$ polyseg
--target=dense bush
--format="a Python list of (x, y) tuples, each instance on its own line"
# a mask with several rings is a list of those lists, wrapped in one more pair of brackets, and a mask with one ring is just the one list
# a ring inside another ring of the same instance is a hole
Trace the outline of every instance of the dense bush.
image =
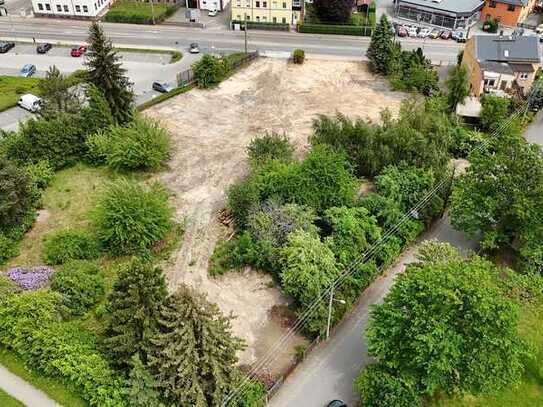
[(251, 176), (234, 184), (230, 187), (227, 194), (228, 198), (227, 206), (235, 221), (235, 224), (238, 229), (245, 229), (247, 218), (251, 210), (260, 204), (260, 193), (255, 177)]
[(47, 161), (38, 161), (38, 162), (27, 165), (25, 169), (30, 181), (32, 201), (34, 206), (38, 207), (41, 203), (41, 198), (43, 190), (48, 186), (54, 177), (54, 170)]
[(230, 67), (228, 59), (224, 58), (218, 58), (208, 54), (205, 54), (199, 61), (192, 65), (192, 69), (193, 69), (197, 86), (201, 88), (208, 88), (220, 82), (224, 78)]
[(256, 168), (265, 164), (272, 160), (278, 160), (284, 162), (291, 162), (293, 158), (294, 149), (285, 135), (279, 135), (275, 133), (268, 133), (260, 137), (253, 139), (249, 144), (247, 148), (247, 152), (249, 160), (252, 166)]
[(63, 304), (67, 306), (74, 315), (82, 315), (102, 298), (105, 293), (105, 282), (100, 269), (96, 264), (86, 261), (71, 261), (65, 265), (61, 271), (57, 271), (51, 279), (51, 288), (62, 295)]
[(18, 247), (18, 240), (0, 231), (0, 265), (7, 261), (9, 259), (16, 256), (19, 252)]
[(171, 143), (169, 134), (156, 123), (150, 120), (137, 117), (135, 120), (124, 126), (116, 125), (90, 136), (87, 142), (91, 159), (96, 164), (103, 162), (112, 168), (122, 170), (153, 169), (159, 168), (168, 158), (171, 150)]
[(350, 25), (340, 25), (318, 24), (307, 24), (298, 24), (297, 32), (304, 33), (331, 34), (343, 35), (364, 36), (371, 36), (373, 29), (370, 27), (365, 27)]
[(208, 271), (211, 276), (216, 276), (221, 275), (231, 270), (238, 270), (247, 264), (253, 264), (262, 256), (257, 252), (257, 248), (249, 233), (245, 232), (237, 236), (231, 240), (219, 242), (215, 247), (213, 252), (209, 260), (209, 266)]
[(153, 184), (149, 190), (132, 181), (120, 180), (110, 185), (99, 201), (93, 213), (93, 221), (98, 237), (107, 249), (116, 254), (127, 254), (139, 252), (149, 248), (164, 238), (173, 226), (173, 209), (169, 206), (166, 192), (160, 184)]
[(304, 50), (300, 49), (295, 49), (292, 54), (292, 59), (293, 63), (298, 64), (303, 64), (305, 59), (305, 54)]
[(47, 120), (41, 119), (32, 119), (20, 124), (18, 132), (9, 134), (3, 142), (7, 157), (14, 160), (29, 163), (35, 163), (46, 160), (55, 170), (72, 164), (81, 159), (86, 149), (85, 142), (86, 134), (76, 115), (60, 114)]
[(251, 21), (235, 20), (231, 20), (232, 27), (235, 24), (239, 24), (242, 30), (246, 27), (249, 29), (262, 29), (266, 30), (285, 31), (290, 31), (290, 24), (288, 23), (261, 22)]
[(360, 396), (363, 407), (417, 407), (421, 405), (414, 385), (409, 381), (392, 373), (387, 369), (380, 365), (368, 365), (361, 373), (355, 381), (355, 390)]
[(0, 274), (0, 303), (11, 295), (15, 294), (15, 293), (19, 292), (19, 287), (8, 277), (2, 274)]
[(32, 199), (31, 180), (27, 173), (23, 169), (18, 167), (12, 162), (4, 158), (0, 157), (0, 230), (19, 224), (30, 209), (32, 204)]
[(100, 254), (100, 250), (98, 242), (92, 234), (85, 230), (67, 229), (52, 233), (46, 236), (44, 242), (43, 254), (45, 262), (52, 265), (63, 264), (71, 260), (84, 259), (93, 259), (98, 258)]
[(491, 132), (499, 128), (503, 123), (503, 121), (508, 119), (510, 115), (510, 107), (511, 103), (509, 99), (497, 96), (486, 95), (481, 98), (482, 111), (481, 109), (480, 122), (483, 131)]

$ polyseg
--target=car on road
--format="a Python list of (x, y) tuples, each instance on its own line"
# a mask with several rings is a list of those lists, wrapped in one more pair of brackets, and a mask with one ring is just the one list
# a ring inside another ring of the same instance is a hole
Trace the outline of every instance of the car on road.
[(402, 26), (398, 26), (397, 31), (398, 38), (399, 37), (406, 37), (408, 36), (408, 32), (406, 28), (407, 27)]
[(340, 400), (332, 400), (332, 401), (328, 403), (326, 407), (348, 407), (346, 403)]
[(85, 46), (80, 46), (76, 48), (72, 48), (70, 54), (73, 57), (79, 57), (86, 53), (87, 49), (87, 47)]
[(439, 38), (441, 34), (441, 31), (437, 29), (434, 28), (431, 32), (429, 36), (430, 38), (435, 39)]
[(159, 81), (155, 81), (152, 85), (152, 89), (159, 92), (163, 93), (167, 93), (173, 90), (174, 88), (173, 86), (165, 82)]
[(415, 26), (412, 26), (408, 27), (408, 35), (411, 37), (417, 37), (418, 33), (417, 27)]
[(41, 99), (36, 96), (32, 94), (25, 94), (23, 95), (22, 95), (17, 103), (20, 107), (31, 112), (36, 112), (40, 110), (41, 104)]
[(197, 43), (191, 43), (189, 47), (189, 52), (192, 54), (196, 54), (200, 52), (200, 51), (199, 47)]
[(217, 16), (218, 15), (218, 11), (216, 10), (212, 10), (208, 12), (208, 16), (213, 17)]
[(22, 68), (20, 72), (20, 76), (25, 77), (31, 77), (36, 71), (36, 69), (35, 65), (31, 64), (25, 64)]
[(40, 44), (36, 49), (37, 53), (40, 54), (44, 54), (48, 52), (52, 47), (52, 44), (48, 43), (43, 43), (45, 44)]
[(418, 33), (418, 35), (417, 36), (421, 38), (425, 38), (429, 37), (432, 31), (430, 28), (422, 28)]
[(441, 32), (440, 37), (442, 39), (447, 40), (451, 38), (451, 31), (447, 30), (445, 30)]
[(535, 29), (535, 32), (539, 34), (543, 34), (543, 24), (539, 24)]
[(465, 43), (467, 40), (467, 36), (465, 31), (461, 30), (456, 30), (458, 31), (454, 31), (451, 36), (456, 42), (461, 43)]
[(15, 47), (15, 44), (12, 42), (0, 42), (0, 53), (6, 53), (11, 49)]

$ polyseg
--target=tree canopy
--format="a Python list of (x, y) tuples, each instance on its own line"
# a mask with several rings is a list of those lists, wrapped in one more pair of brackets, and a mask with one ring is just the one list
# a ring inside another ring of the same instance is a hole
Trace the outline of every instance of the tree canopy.
[(314, 0), (313, 5), (316, 11), (317, 15), (321, 21), (329, 23), (346, 23), (351, 15), (354, 5), (354, 0)]

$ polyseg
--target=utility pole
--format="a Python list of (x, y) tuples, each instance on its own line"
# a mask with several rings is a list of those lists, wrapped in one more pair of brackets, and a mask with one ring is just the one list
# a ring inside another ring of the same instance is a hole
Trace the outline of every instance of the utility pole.
[(326, 330), (326, 340), (328, 340), (330, 335), (331, 319), (332, 309), (332, 305), (333, 301), (335, 301), (341, 304), (345, 304), (347, 303), (343, 300), (338, 300), (333, 298), (334, 291), (334, 287), (333, 284), (330, 288), (330, 297), (328, 307), (327, 332)]
[(153, 25), (155, 25), (155, 21), (154, 4), (154, 0), (150, 0), (151, 5), (152, 17), (152, 21)]
[(248, 14), (244, 13), (244, 42), (245, 54), (249, 53), (248, 52), (248, 41), (247, 34), (248, 28), (247, 19), (247, 15)]

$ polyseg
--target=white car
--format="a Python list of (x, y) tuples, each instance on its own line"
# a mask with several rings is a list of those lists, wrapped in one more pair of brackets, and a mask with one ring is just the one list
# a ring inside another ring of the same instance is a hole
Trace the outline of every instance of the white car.
[(418, 36), (418, 37), (422, 38), (426, 38), (431, 35), (432, 30), (429, 28), (423, 28), (419, 31)]
[(417, 27), (413, 26), (409, 26), (407, 30), (408, 30), (408, 35), (411, 37), (417, 37), (418, 33), (417, 31)]
[(39, 111), (41, 107), (41, 99), (34, 95), (30, 94), (26, 94), (22, 95), (17, 103), (20, 107), (33, 113)]
[(537, 26), (535, 30), (537, 32), (535, 33), (542, 34), (543, 34), (543, 24), (541, 24)]
[(212, 10), (208, 12), (208, 16), (213, 17), (217, 16), (218, 12), (217, 10)]

